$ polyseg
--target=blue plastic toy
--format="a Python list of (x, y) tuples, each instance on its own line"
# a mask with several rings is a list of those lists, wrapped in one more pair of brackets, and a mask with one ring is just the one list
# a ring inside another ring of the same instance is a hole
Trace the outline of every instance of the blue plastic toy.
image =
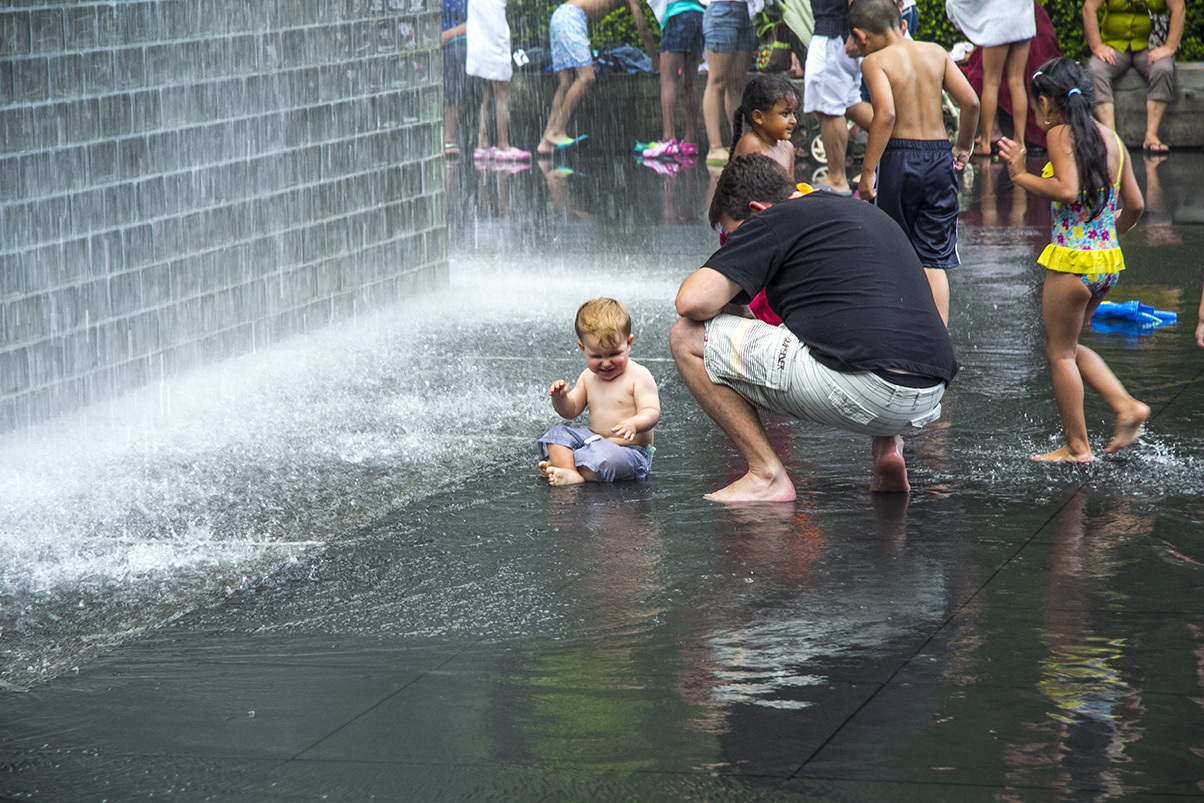
[(1158, 310), (1134, 300), (1120, 303), (1101, 302), (1093, 315), (1091, 322), (1092, 328), (1098, 331), (1140, 335), (1151, 332), (1160, 327), (1175, 324), (1177, 320), (1177, 313)]

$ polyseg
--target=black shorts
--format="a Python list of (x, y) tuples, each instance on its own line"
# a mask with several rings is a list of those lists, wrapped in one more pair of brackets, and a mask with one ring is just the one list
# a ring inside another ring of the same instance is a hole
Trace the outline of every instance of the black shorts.
[(909, 238), (924, 267), (946, 269), (961, 264), (957, 249), (958, 183), (949, 140), (915, 140), (891, 139), (881, 158), (878, 172), (876, 205), (899, 223)]

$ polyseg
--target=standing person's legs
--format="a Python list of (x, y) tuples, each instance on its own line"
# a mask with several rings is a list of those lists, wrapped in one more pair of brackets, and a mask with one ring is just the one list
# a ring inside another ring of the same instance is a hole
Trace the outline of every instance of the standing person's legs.
[[(661, 50), (659, 58), (659, 71), (660, 100), (662, 116), (662, 141), (667, 141), (675, 138), (675, 117), (678, 94), (678, 74), (683, 68), (685, 54), (678, 52), (668, 52)], [(685, 75), (683, 71), (682, 76), (683, 87), (685, 82)], [(687, 126), (690, 124), (687, 111)]]
[[(697, 88), (697, 79), (699, 63), (698, 55), (684, 54), (681, 66), (682, 92), (684, 96), (683, 112), (685, 116), (682, 143), (688, 143), (696, 147), (698, 139), (697, 132), (697, 120), (699, 115), (700, 103)], [(692, 154), (698, 152), (694, 147)]]
[(823, 183), (835, 190), (842, 192), (849, 190), (845, 161), (848, 143), (848, 129), (846, 119), (843, 115), (837, 116), (815, 112), (820, 121), (820, 134), (828, 164), (828, 177)]
[[(980, 132), (973, 151), (974, 155), (992, 155), (993, 143), (991, 139), (996, 123), (996, 117), (998, 106), (998, 90), (1008, 59), (1009, 46), (1005, 45), (983, 47), (982, 66), (983, 70), (981, 99)], [(1022, 140), (1023, 131), (1015, 135)]]
[(1032, 40), (1026, 40), (1022, 42), (1011, 43), (1008, 47), (1006, 63), (1006, 73), (1012, 107), (1013, 137), (1017, 142), (1024, 143), (1028, 112), (1028, 87), (1027, 62)]
[(482, 158), (488, 155), (489, 145), (490, 117), (493, 112), (492, 107), (494, 82), (486, 80), (481, 80), (481, 102), (478, 115), (478, 131), (477, 146), (474, 158)]
[(553, 101), (552, 112), (543, 139), (537, 149), (540, 154), (548, 155), (555, 151), (557, 146), (570, 139), (567, 133), (567, 127), (576, 108), (596, 79), (592, 66), (562, 70), (559, 74), (560, 85)]
[(705, 497), (713, 501), (726, 502), (767, 501), (792, 501), (796, 495), (794, 486), (779, 458), (774, 451), (755, 408), (731, 388), (713, 383), (707, 372), (704, 361), (705, 323), (682, 318), (672, 328), (670, 344), (673, 356), (681, 377), (706, 414), (729, 436), (748, 463), (748, 471), (744, 476), (722, 489)]
[(495, 99), (495, 120), (497, 148), (501, 151), (508, 151), (511, 147), (508, 136), (509, 107), (510, 89), (508, 81), (493, 81), (492, 83)]
[(703, 98), (703, 113), (708, 142), (707, 161), (726, 161), (729, 156), (728, 149), (724, 146), (722, 122), (723, 108), (727, 91), (727, 84), (735, 53), (718, 53), (707, 49), (708, 76)]

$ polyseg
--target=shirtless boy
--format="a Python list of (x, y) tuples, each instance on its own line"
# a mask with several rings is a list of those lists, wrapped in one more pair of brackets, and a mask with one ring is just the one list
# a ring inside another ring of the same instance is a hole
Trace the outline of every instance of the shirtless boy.
[[(980, 105), (973, 88), (945, 50), (937, 44), (911, 41), (904, 36), (900, 12), (895, 0), (855, 0), (848, 11), (852, 37), (864, 55), (861, 70), (870, 95), (873, 114), (858, 193), (861, 198), (873, 201), (904, 228), (923, 266), (941, 317), (948, 324), (949, 291), (946, 270), (960, 264), (957, 248), (958, 181), (956, 173), (965, 167), (972, 149)], [(942, 113), (942, 89), (948, 92), (960, 110), (959, 137), (951, 151)]]
[(657, 385), (648, 369), (629, 358), (633, 340), (629, 315), (621, 303), (612, 299), (600, 298), (585, 302), (577, 312), (575, 323), (578, 342), (587, 364), (571, 391), (564, 380), (558, 380), (551, 385), (549, 392), (553, 407), (561, 417), (571, 420), (589, 410), (589, 429), (555, 426), (539, 440), (540, 453), (545, 459), (539, 463), (540, 474), (553, 485), (577, 484), (586, 481), (609, 482), (647, 477), (653, 451), (653, 429), (661, 416)]
[[(595, 80), (593, 57), (588, 34), (588, 25), (599, 21), (620, 5), (623, 0), (569, 0), (554, 10), (549, 23), (549, 32), (553, 69), (558, 75), (559, 85), (554, 97), (547, 126), (537, 149), (538, 153), (545, 156), (582, 140), (584, 136), (574, 138), (567, 135), (567, 128), (573, 113)], [(658, 60), (657, 50), (648, 28), (639, 0), (626, 0), (634, 19), (638, 35), (655, 68)]]

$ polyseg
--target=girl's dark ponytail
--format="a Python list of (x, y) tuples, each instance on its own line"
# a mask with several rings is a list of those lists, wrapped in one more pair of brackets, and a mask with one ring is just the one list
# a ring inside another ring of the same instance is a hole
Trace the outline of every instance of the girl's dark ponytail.
[(733, 113), (733, 124), (732, 128), (733, 134), (731, 146), (728, 152), (734, 154), (738, 143), (742, 136), (744, 127), (744, 119), (747, 113), (742, 103)]
[(1092, 219), (1098, 216), (1107, 204), (1113, 186), (1108, 176), (1107, 149), (1093, 115), (1094, 93), (1091, 81), (1085, 70), (1075, 61), (1064, 58), (1056, 58), (1045, 63), (1033, 76), (1030, 87), (1033, 97), (1046, 97), (1060, 112), (1064, 121), (1071, 127), (1074, 143), (1074, 153), (1079, 176), (1080, 200)]

